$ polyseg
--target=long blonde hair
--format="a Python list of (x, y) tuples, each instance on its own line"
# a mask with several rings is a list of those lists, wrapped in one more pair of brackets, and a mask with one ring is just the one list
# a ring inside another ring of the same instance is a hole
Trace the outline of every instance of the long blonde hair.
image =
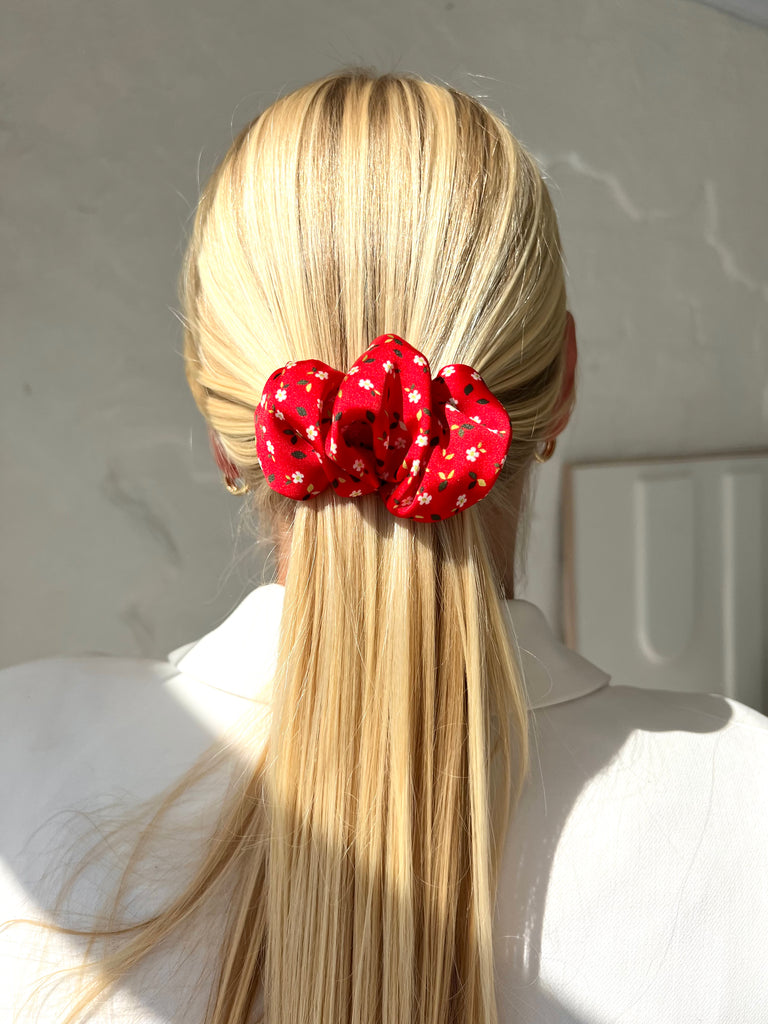
[[(548, 191), (532, 159), (499, 118), (470, 96), (409, 74), (380, 75), (356, 68), (334, 72), (279, 99), (240, 132), (202, 192), (181, 276), (187, 380), (198, 407), (247, 483), (262, 531), (288, 530), (290, 547), (268, 739), (239, 770), (199, 870), (185, 891), (160, 913), (125, 930), (126, 942), (100, 961), (101, 973), (66, 1022), (203, 907), (222, 877), (235, 881), (206, 1024), (249, 1024), (260, 992), (268, 1024), (476, 1023), (497, 1021), (492, 936), (498, 869), (507, 829), (528, 770), (528, 713), (521, 673), (508, 634), (490, 524), (504, 521), (513, 547), (522, 491), (534, 450), (554, 424), (564, 371), (565, 287), (557, 224)], [(378, 495), (340, 499), (331, 488), (309, 501), (293, 502), (271, 491), (258, 467), (253, 414), (268, 375), (287, 361), (315, 357), (343, 370), (381, 333), (398, 333), (426, 354), (433, 369), (453, 361), (473, 365), (509, 412), (514, 435), (502, 473), (486, 498), (465, 512), (429, 525), (389, 515)], [(199, 766), (172, 791), (176, 800)]]

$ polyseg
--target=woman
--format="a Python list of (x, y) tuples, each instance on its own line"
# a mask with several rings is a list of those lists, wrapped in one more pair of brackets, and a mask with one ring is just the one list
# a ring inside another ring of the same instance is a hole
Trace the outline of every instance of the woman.
[[(544, 1022), (756, 1020), (768, 1005), (766, 855), (768, 720), (725, 698), (608, 686), (608, 675), (556, 642), (538, 608), (514, 598), (514, 568), (533, 465), (549, 457), (573, 407), (576, 352), (555, 215), (539, 170), (501, 121), (470, 96), (405, 75), (377, 76), (355, 69), (335, 73), (283, 97), (240, 133), (203, 192), (182, 276), (186, 373), (228, 488), (248, 498), (278, 550), (278, 579), (257, 589), (213, 632), (156, 663), (119, 659), (63, 659), (20, 666), (2, 674), (6, 719), (21, 736), (41, 712), (56, 726), (45, 757), (14, 748), (8, 766), (24, 795), (11, 803), (9, 833), (14, 851), (48, 813), (118, 789), (149, 796), (178, 775), (217, 733), (210, 751), (172, 788), (149, 825), (138, 817), (97, 851), (48, 918), (61, 945), (46, 959), (31, 954), (32, 929), (4, 954), (9, 991), (22, 991), (18, 972), (33, 960), (48, 969), (85, 957), (92, 965), (41, 1019), (71, 1022), (107, 995), (118, 1020), (246, 1022)], [(28, 896), (47, 907), (39, 877), (63, 846), (53, 830), (30, 870), (31, 849), (7, 857)], [(107, 919), (89, 917), (99, 894), (112, 894), (126, 869)], [(79, 725), (96, 692), (103, 703), (97, 730)], [(78, 772), (68, 768), (86, 736), (91, 744)], [(19, 897), (9, 882), (5, 916), (18, 915)], [(66, 781), (51, 788), (51, 762)]]

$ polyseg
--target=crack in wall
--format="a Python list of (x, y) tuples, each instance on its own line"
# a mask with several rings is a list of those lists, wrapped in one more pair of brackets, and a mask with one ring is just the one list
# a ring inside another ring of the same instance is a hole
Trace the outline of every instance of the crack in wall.
[(111, 503), (128, 514), (131, 519), (142, 528), (142, 532), (148, 534), (159, 543), (170, 563), (179, 568), (182, 563), (181, 553), (169, 529), (150, 505), (147, 500), (129, 493), (125, 481), (121, 479), (114, 465), (110, 465), (101, 486), (102, 491)]
[(669, 211), (655, 209), (643, 210), (636, 205), (624, 188), (616, 175), (609, 172), (600, 170), (590, 165), (576, 152), (571, 152), (553, 158), (549, 160), (538, 158), (539, 163), (546, 167), (548, 171), (552, 168), (559, 166), (564, 166), (589, 179), (597, 182), (606, 187), (617, 205), (632, 221), (648, 223), (671, 218), (674, 214)]
[(705, 215), (704, 238), (708, 245), (715, 250), (724, 274), (729, 280), (742, 285), (751, 292), (761, 295), (764, 301), (768, 302), (768, 283), (759, 282), (741, 270), (732, 251), (719, 236), (719, 216), (717, 196), (715, 182), (711, 179), (706, 179), (704, 183), (705, 193)]

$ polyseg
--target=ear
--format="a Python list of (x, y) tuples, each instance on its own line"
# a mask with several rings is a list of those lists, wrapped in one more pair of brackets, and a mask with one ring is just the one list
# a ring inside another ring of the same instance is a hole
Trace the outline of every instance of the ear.
[(575, 380), (575, 372), (577, 360), (577, 346), (575, 328), (575, 321), (569, 310), (566, 314), (566, 325), (564, 343), (566, 347), (565, 368), (561, 393), (557, 409), (565, 408), (568, 410), (557, 420), (551, 436), (556, 437), (564, 430), (570, 418), (570, 414)]
[(211, 449), (219, 469), (223, 475), (227, 484), (235, 484), (240, 477), (239, 469), (231, 462), (225, 452), (217, 435), (213, 429), (209, 427), (209, 438)]

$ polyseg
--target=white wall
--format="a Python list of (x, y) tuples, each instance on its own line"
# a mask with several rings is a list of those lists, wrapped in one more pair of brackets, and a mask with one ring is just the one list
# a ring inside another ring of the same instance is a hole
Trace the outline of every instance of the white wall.
[(247, 589), (260, 582), (261, 557), (247, 536), (236, 537), (239, 501), (222, 488), (208, 451), (207, 437), (184, 380), (175, 288), (185, 233), (201, 181), (223, 154), (235, 130), (281, 93), (345, 63), (362, 63), (434, 76), (487, 99), (540, 160), (551, 179), (569, 265), (569, 291), (580, 340), (579, 407), (551, 462), (541, 469), (526, 581), (520, 595), (535, 601), (558, 623), (558, 485), (561, 460), (728, 451), (768, 444), (768, 268), (766, 264), (768, 155), (768, 32), (690, 0), (393, 0), (389, 3), (132, 0), (132, 4), (6, 0), (0, 32), (1, 262), (0, 478), (2, 485), (0, 664), (88, 650), (159, 656), (215, 625)]

